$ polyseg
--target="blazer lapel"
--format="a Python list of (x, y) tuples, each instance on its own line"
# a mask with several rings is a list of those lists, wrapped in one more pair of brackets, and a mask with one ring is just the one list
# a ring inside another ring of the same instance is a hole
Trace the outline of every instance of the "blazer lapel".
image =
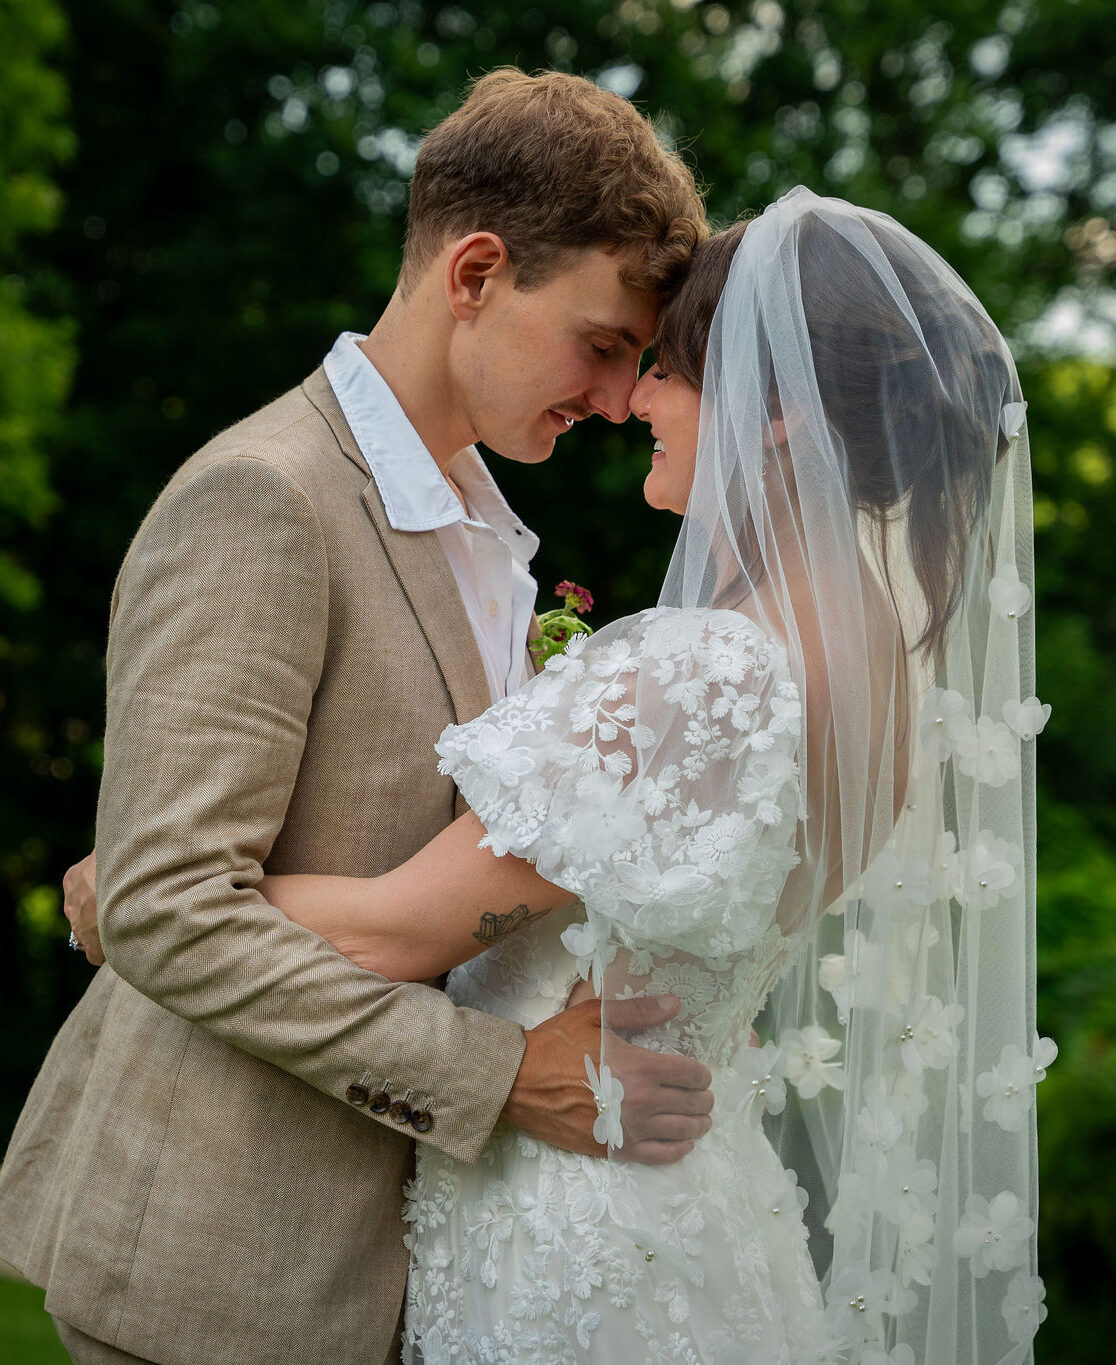
[(445, 679), (459, 724), (473, 718), (489, 707), (492, 699), (485, 670), (458, 586), (435, 531), (401, 532), (391, 527), (374, 483), (371, 479), (361, 496)]
[[(458, 724), (470, 720), (486, 709), (492, 702), (487, 676), (458, 586), (435, 531), (407, 532), (393, 529), (373, 479), (369, 476), (361, 497), (445, 680)], [(368, 476), (368, 467), (324, 372), (320, 367), (304, 382), (303, 389), (331, 426), (343, 452)]]

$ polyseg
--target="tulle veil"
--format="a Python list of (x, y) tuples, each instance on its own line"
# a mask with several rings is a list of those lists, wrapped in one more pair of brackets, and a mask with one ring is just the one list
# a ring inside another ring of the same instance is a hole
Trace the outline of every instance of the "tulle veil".
[[(803, 708), (798, 760), (804, 802), (791, 870), (773, 918), (795, 949), (755, 1026), (768, 1047), (740, 1054), (746, 1077), (772, 1076), (787, 1102), (762, 1120), (783, 1162), (807, 1193), (810, 1242), (842, 1360), (1021, 1363), (1046, 1310), (1036, 1264), (1037, 1178), (1034, 1093), (1057, 1049), (1035, 1033), (1035, 739), (1050, 711), (1035, 698), (1032, 517), (1026, 409), (1009, 349), (971, 290), (935, 252), (889, 217), (796, 189), (746, 228), (707, 341), (696, 479), (659, 607), (740, 610), (786, 647)], [(638, 772), (649, 775), (672, 760), (669, 743), (639, 751)]]
[[(824, 1300), (824, 1334), (805, 1359), (870, 1365), (1021, 1365), (1046, 1311), (1036, 1263), (1037, 1177), (1034, 1093), (1057, 1049), (1035, 1035), (1035, 740), (1050, 712), (1034, 695), (1033, 540), (1026, 408), (1008, 346), (970, 289), (938, 255), (889, 216), (797, 188), (744, 230), (707, 339), (694, 487), (658, 606), (579, 641), (498, 713), (503, 730), (465, 728), (439, 748), (499, 850), (519, 853), (583, 899), (586, 916), (564, 939), (607, 1006), (617, 996), (671, 989), (684, 1001), (679, 1021), (647, 1042), (697, 1052), (713, 1064), (717, 1122), (750, 1143), (761, 1124), (784, 1169), (754, 1216), (804, 1208), (809, 1248)], [(605, 1028), (602, 1055), (586, 1062), (611, 1160), (623, 1160), (623, 1100)], [(697, 1275), (705, 1247), (697, 1221), (677, 1247), (650, 1245), (646, 1227), (628, 1228), (633, 1242)], [(759, 1360), (723, 1341), (710, 1360)]]

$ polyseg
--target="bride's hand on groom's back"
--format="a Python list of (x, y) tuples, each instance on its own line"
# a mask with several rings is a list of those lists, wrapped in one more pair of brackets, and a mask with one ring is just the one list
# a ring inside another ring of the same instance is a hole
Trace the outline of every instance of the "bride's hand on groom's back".
[(92, 965), (99, 966), (106, 962), (99, 938), (95, 881), (96, 869), (96, 848), (87, 856), (67, 869), (63, 877), (63, 911), (71, 926), (72, 937)]
[[(713, 1100), (709, 1068), (692, 1058), (658, 1053), (626, 1043), (616, 1032), (637, 1032), (663, 1024), (678, 1012), (679, 1002), (673, 996), (612, 1001), (606, 1006), (609, 1035), (607, 1059), (612, 1074), (624, 1084), (623, 1117), (624, 1142), (617, 1155), (626, 1160), (655, 1165), (669, 1164), (686, 1155), (709, 1129)], [(527, 1048), (502, 1117), (524, 1131), (555, 1146), (588, 1155), (605, 1156), (605, 1148), (591, 1137), (598, 1110), (586, 1081), (585, 1056), (598, 1063), (601, 1053), (601, 1002), (595, 999), (571, 1006), (526, 1032)]]

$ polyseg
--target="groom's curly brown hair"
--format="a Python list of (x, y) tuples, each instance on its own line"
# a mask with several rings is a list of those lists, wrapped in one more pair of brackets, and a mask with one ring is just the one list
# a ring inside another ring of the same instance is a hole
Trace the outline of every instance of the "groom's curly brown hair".
[(702, 199), (692, 173), (678, 154), (661, 143), (651, 123), (626, 100), (579, 77), (551, 71), (532, 76), (507, 66), (493, 71), (474, 82), (464, 103), (426, 136), (418, 154), (410, 192), (407, 235), (400, 284), (406, 295), (445, 243), (475, 231), (490, 231), (503, 238), (519, 289), (537, 288), (558, 273), (578, 249), (597, 247), (624, 253), (628, 260), (621, 274), (623, 282), (668, 298), (685, 276), (694, 247), (707, 235)]

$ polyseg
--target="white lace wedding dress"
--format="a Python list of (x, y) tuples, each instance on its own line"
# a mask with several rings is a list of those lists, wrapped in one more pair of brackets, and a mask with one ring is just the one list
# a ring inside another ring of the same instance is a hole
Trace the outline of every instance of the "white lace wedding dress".
[(534, 1025), (561, 1009), (581, 976), (595, 975), (606, 996), (674, 992), (683, 1002), (679, 1018), (637, 1042), (702, 1058), (712, 1069), (717, 1108), (713, 1129), (682, 1162), (660, 1168), (575, 1156), (500, 1126), (476, 1166), (465, 1166), (423, 1146), (406, 1205), (412, 1232), (404, 1358), (430, 1365), (636, 1365), (640, 1362), (788, 1364), (832, 1359), (794, 1171), (784, 1171), (760, 1126), (759, 1110), (783, 1085), (765, 1071), (764, 1053), (747, 1045), (752, 1021), (796, 943), (781, 933), (775, 913), (789, 871), (801, 801), (796, 763), (801, 711), (783, 649), (737, 612), (655, 609), (577, 642), (525, 688), (470, 724), (448, 730), (438, 745), (443, 761), (488, 829), (493, 846), (536, 860), (541, 872), (583, 898), (584, 906), (537, 922), (453, 972), (448, 987), (456, 1002)]

